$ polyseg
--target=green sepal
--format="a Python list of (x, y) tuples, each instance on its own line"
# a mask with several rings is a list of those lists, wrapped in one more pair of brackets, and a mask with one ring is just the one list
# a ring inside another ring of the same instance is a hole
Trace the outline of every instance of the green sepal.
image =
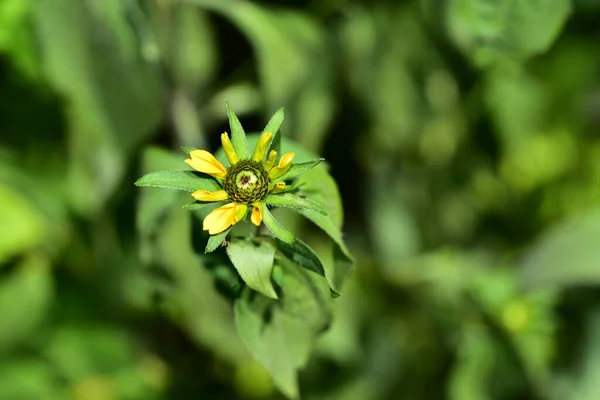
[(205, 253), (210, 253), (216, 250), (223, 242), (230, 231), (231, 231), (232, 227), (231, 227), (220, 233), (213, 235), (210, 236), (207, 245), (205, 249)]
[(264, 223), (274, 236), (278, 239), (286, 243), (291, 243), (294, 241), (294, 237), (292, 233), (288, 231), (284, 228), (279, 223), (273, 216), (268, 209), (267, 205), (265, 203), (261, 203), (260, 205), (262, 213), (262, 218)]
[(159, 171), (144, 175), (135, 182), (135, 186), (146, 187), (156, 187), (180, 190), (191, 192), (198, 190), (216, 191), (222, 189), (221, 185), (213, 178), (201, 173), (193, 171)]
[(215, 206), (219, 207), (228, 203), (230, 201), (224, 200), (223, 201), (213, 202), (203, 202), (195, 201), (185, 204), (182, 208), (186, 209), (187, 210), (195, 210), (202, 209), (209, 206)]
[(198, 149), (192, 146), (181, 146), (181, 150), (187, 154), (189, 155), (192, 151), (197, 150), (199, 150)]
[(275, 248), (272, 244), (265, 240), (255, 243), (246, 239), (233, 239), (227, 248), (227, 253), (232, 263), (247, 286), (274, 300), (278, 298), (271, 281), (271, 275), (273, 268)]
[(231, 131), (231, 141), (234, 149), (237, 155), (240, 160), (247, 159), (249, 158), (248, 147), (246, 136), (243, 128), (239, 120), (227, 102), (226, 103), (227, 112)]
[(273, 134), (271, 142), (269, 147), (266, 153), (267, 157), (271, 150), (275, 150), (280, 155), (281, 139), (281, 135), (279, 129), (284, 119), (284, 108), (282, 107), (273, 115), (265, 127), (263, 132), (269, 131)]
[(266, 198), (266, 203), (270, 205), (282, 207), (294, 208), (303, 209), (307, 209), (318, 213), (322, 215), (327, 215), (327, 211), (318, 204), (314, 202), (291, 193), (282, 193), (278, 194), (269, 194)]
[(306, 162), (293, 164), (287, 172), (283, 175), (273, 180), (274, 183), (278, 182), (292, 179), (304, 174), (308, 172), (325, 160), (323, 157), (318, 159)]

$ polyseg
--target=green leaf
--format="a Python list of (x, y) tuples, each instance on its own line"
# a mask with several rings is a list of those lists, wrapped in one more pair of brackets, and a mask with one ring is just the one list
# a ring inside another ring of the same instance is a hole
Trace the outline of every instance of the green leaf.
[(283, 106), (273, 115), (265, 127), (263, 132), (271, 132), (273, 135), (270, 145), (266, 154), (268, 155), (271, 150), (275, 150), (279, 155), (280, 153), (281, 134), (279, 131), (281, 125), (284, 119), (284, 111)]
[(49, 308), (52, 303), (53, 291), (53, 281), (52, 272), (48, 261), (37, 256), (30, 256), (16, 266), (15, 270), (0, 280), (0, 320), (4, 326), (0, 333), (0, 351), (4, 352), (29, 337), (36, 335), (41, 324), (48, 315)]
[(227, 102), (226, 103), (227, 112), (231, 131), (231, 141), (234, 149), (236, 153), (240, 159), (245, 159), (249, 158), (248, 149), (248, 145), (245, 133), (243, 128), (239, 120)]
[(278, 298), (271, 281), (271, 274), (273, 267), (275, 251), (275, 247), (269, 242), (262, 240), (258, 243), (242, 239), (233, 239), (227, 248), (227, 253), (231, 261), (241, 277), (248, 286), (266, 296), (274, 299)]
[(272, 215), (265, 204), (261, 204), (262, 217), (264, 223), (277, 239), (287, 243), (291, 243), (295, 240), (293, 234), (288, 231), (280, 225), (278, 221)]
[(239, 335), (255, 359), (263, 365), (273, 378), (275, 385), (289, 398), (298, 398), (297, 371), (307, 363), (312, 346), (318, 334), (328, 327), (331, 322), (330, 300), (327, 294), (328, 289), (324, 280), (284, 259), (279, 265), (283, 274), (282, 281), (282, 292), (278, 301), (272, 300), (248, 290), (236, 301), (234, 306), (236, 327)]
[(191, 192), (198, 190), (216, 191), (223, 189), (213, 177), (202, 176), (201, 174), (194, 171), (160, 171), (150, 173), (143, 176), (135, 182), (135, 186), (146, 187), (156, 187), (181, 190)]
[(205, 249), (205, 253), (210, 253), (216, 250), (222, 244), (226, 237), (229, 233), (231, 231), (232, 227), (231, 227), (220, 233), (213, 235), (210, 236)]
[(47, 85), (68, 105), (65, 113), (69, 147), (69, 163), (66, 179), (67, 190), (71, 203), (79, 213), (90, 215), (98, 211), (117, 188), (126, 171), (128, 159), (143, 141), (153, 134), (162, 117), (163, 101), (161, 93), (160, 68), (155, 64), (148, 63), (141, 57), (138, 37), (130, 22), (131, 8), (134, 4), (129, 2), (84, 0), (75, 2), (68, 0), (38, 0), (32, 9), (31, 22), (41, 58), (41, 66)]
[(280, 251), (293, 262), (304, 268), (317, 273), (325, 278), (325, 272), (322, 261), (321, 261), (316, 253), (305, 243), (296, 237), (292, 243), (288, 243), (278, 240), (277, 241), (277, 246)]
[(264, 366), (271, 375), (277, 387), (288, 397), (294, 399), (299, 397), (295, 363), (291, 355), (284, 326), (283, 316), (277, 311), (267, 323), (266, 314), (273, 305), (273, 301), (263, 296), (253, 295), (249, 290), (244, 295), (236, 300), (234, 307), (235, 323), (238, 334), (255, 359)]
[(597, 240), (600, 236), (600, 210), (595, 209), (572, 218), (563, 222), (556, 226), (544, 236), (525, 253), (520, 263), (523, 281), (526, 286), (533, 289), (546, 288), (562, 288), (577, 285), (600, 285), (600, 270), (599, 266), (600, 254), (600, 247)]
[(278, 178), (273, 181), (278, 182), (293, 179), (304, 174), (308, 172), (314, 168), (321, 163), (325, 159), (321, 158), (319, 159), (301, 163), (293, 164), (289, 170), (285, 174)]
[(0, 264), (21, 252), (26, 252), (43, 242), (48, 229), (44, 216), (41, 213), (29, 199), (11, 187), (0, 182), (0, 221), (2, 221), (2, 228), (0, 231)]
[(280, 194), (271, 194), (267, 196), (265, 200), (267, 204), (275, 206), (293, 208), (310, 210), (318, 213), (322, 215), (327, 215), (327, 211), (318, 204), (306, 199), (290, 193), (282, 193)]
[(453, 0), (448, 5), (446, 11), (446, 18), (450, 36), (459, 47), (470, 56), (479, 66), (485, 66), (497, 61), (509, 58), (522, 59), (545, 52), (552, 44), (560, 33), (571, 11), (571, 0)]

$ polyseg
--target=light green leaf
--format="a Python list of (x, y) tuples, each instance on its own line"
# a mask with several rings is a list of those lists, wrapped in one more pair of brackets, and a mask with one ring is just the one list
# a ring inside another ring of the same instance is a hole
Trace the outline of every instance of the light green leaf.
[(0, 351), (5, 351), (12, 348), (18, 343), (36, 333), (39, 326), (48, 315), (49, 308), (52, 303), (53, 289), (53, 279), (50, 266), (46, 260), (37, 256), (31, 256), (18, 265), (16, 269), (0, 281), (0, 320), (4, 326), (0, 331)]
[(231, 261), (241, 277), (248, 286), (270, 298), (277, 299), (278, 297), (273, 287), (271, 280), (271, 274), (273, 267), (275, 248), (272, 244), (264, 240), (257, 244), (251, 241), (242, 239), (233, 239), (227, 248), (227, 253)]
[(248, 145), (245, 133), (243, 128), (239, 120), (232, 109), (228, 103), (226, 103), (227, 111), (231, 132), (231, 141), (234, 149), (236, 153), (240, 159), (245, 159), (249, 158)]
[(470, 56), (479, 66), (485, 66), (497, 61), (509, 58), (522, 59), (545, 52), (559, 35), (571, 11), (571, 2), (566, 0), (453, 0), (446, 7), (446, 18), (450, 36), (459, 47)]
[(282, 207), (294, 208), (301, 209), (305, 209), (313, 211), (322, 215), (327, 215), (327, 211), (317, 204), (311, 201), (293, 194), (289, 193), (283, 193), (279, 194), (271, 194), (267, 196), (266, 200), (265, 200), (267, 204)]
[(277, 220), (273, 216), (270, 212), (265, 204), (261, 204), (262, 217), (264, 223), (277, 239), (287, 243), (291, 243), (294, 241), (294, 237), (291, 233), (281, 226)]
[(304, 174), (308, 172), (314, 168), (321, 163), (325, 159), (321, 158), (319, 159), (301, 163), (293, 164), (289, 170), (285, 174), (278, 178), (273, 181), (278, 182), (293, 179)]
[(72, 204), (80, 214), (94, 214), (112, 194), (119, 184), (126, 170), (128, 157), (142, 141), (154, 132), (162, 116), (163, 104), (159, 77), (160, 71), (157, 66), (146, 62), (141, 55), (137, 36), (130, 23), (129, 14), (134, 3), (111, 0), (99, 2), (88, 0), (73, 2), (69, 0), (37, 0), (33, 8), (32, 21), (41, 58), (41, 67), (49, 87), (64, 100), (69, 144), (69, 163), (66, 179), (67, 190)]
[(295, 363), (290, 353), (289, 344), (285, 333), (283, 316), (277, 311), (267, 323), (266, 314), (273, 305), (271, 300), (263, 296), (246, 291), (244, 295), (236, 300), (234, 307), (235, 323), (238, 334), (252, 355), (271, 375), (277, 387), (288, 397), (294, 399), (299, 397)]
[(28, 251), (41, 243), (48, 228), (44, 217), (38, 209), (32, 204), (31, 200), (16, 191), (10, 186), (6, 186), (0, 182), (0, 221), (2, 221), (2, 228), (0, 231), (0, 264), (5, 261), (21, 252)]
[(194, 171), (160, 171), (147, 174), (138, 179), (135, 183), (136, 186), (145, 187), (156, 187), (181, 190), (191, 192), (198, 190), (202, 190), (213, 191), (222, 190), (222, 188), (215, 179), (201, 175), (201, 174)]
[(286, 260), (282, 260), (279, 265), (283, 274), (281, 300), (275, 301), (248, 290), (235, 302), (235, 320), (238, 333), (254, 358), (264, 366), (273, 378), (275, 385), (289, 398), (298, 398), (297, 370), (306, 364), (314, 341), (318, 334), (328, 327), (331, 321), (331, 313), (327, 286), (323, 280)]
[(232, 227), (231, 227), (220, 233), (213, 235), (210, 236), (205, 249), (205, 253), (210, 253), (216, 250), (222, 244), (226, 237), (229, 233), (231, 231)]
[(600, 285), (600, 247), (597, 242), (600, 235), (600, 210), (595, 209), (572, 218), (563, 222), (556, 226), (544, 236), (525, 253), (520, 263), (520, 267), (524, 284), (533, 289), (546, 288), (562, 288), (577, 285)]

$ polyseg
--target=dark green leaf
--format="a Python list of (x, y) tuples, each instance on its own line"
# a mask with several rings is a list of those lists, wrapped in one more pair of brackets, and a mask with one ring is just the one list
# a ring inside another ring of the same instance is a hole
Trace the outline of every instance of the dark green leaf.
[(248, 151), (248, 145), (245, 133), (243, 128), (239, 120), (227, 102), (226, 103), (227, 113), (229, 121), (231, 132), (231, 141), (234, 149), (236, 153), (240, 159), (245, 159), (249, 158)]
[(293, 164), (289, 170), (285, 174), (278, 178), (273, 181), (278, 182), (293, 179), (304, 174), (308, 172), (314, 168), (321, 163), (325, 159), (321, 158), (319, 159), (301, 163)]
[(215, 235), (210, 236), (205, 249), (205, 253), (210, 253), (216, 250), (221, 245), (232, 228), (230, 227), (224, 231)]
[(202, 190), (213, 191), (222, 190), (222, 188), (214, 178), (192, 171), (160, 171), (150, 173), (143, 176), (135, 182), (135, 186), (148, 187), (156, 187), (181, 190), (191, 192), (198, 190)]
[(325, 276), (325, 271), (322, 263), (317, 254), (305, 243), (297, 238), (292, 243), (288, 243), (278, 240), (277, 241), (277, 246), (282, 253), (292, 261), (302, 267), (317, 273), (320, 275)]
[(257, 244), (249, 240), (239, 239), (233, 239), (227, 248), (227, 253), (231, 261), (241, 277), (248, 286), (266, 296), (274, 299), (278, 298), (271, 281), (271, 274), (273, 267), (275, 248), (272, 244), (264, 240)]
[(289, 193), (283, 193), (279, 194), (271, 194), (267, 196), (266, 200), (265, 200), (267, 204), (282, 207), (294, 208), (301, 209), (305, 209), (313, 211), (322, 215), (327, 215), (327, 211), (319, 205), (311, 201), (293, 194)]

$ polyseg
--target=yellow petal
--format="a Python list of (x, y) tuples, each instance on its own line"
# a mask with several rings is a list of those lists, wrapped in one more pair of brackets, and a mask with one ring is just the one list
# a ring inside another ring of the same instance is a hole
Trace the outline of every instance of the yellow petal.
[(253, 209), (251, 216), (251, 222), (255, 225), (259, 227), (262, 221), (262, 213), (261, 209), (259, 205), (255, 205), (254, 204)]
[(269, 175), (271, 179), (276, 179), (280, 177), (286, 173), (291, 167), (295, 154), (295, 153), (291, 152), (285, 154), (282, 156), (278, 165), (269, 171)]
[(226, 175), (226, 170), (223, 166), (212, 154), (207, 151), (203, 150), (195, 150), (190, 153), (191, 159), (186, 159), (185, 162), (197, 171), (205, 173), (218, 178), (224, 179)]
[(248, 207), (244, 204), (238, 204), (237, 206), (237, 210), (235, 216), (235, 222), (233, 223), (236, 223), (242, 220), (244, 217), (246, 213)]
[(272, 133), (267, 131), (263, 132), (256, 145), (252, 156), (252, 160), (257, 161), (261, 161), (264, 159), (268, 144), (269, 144), (272, 134)]
[(192, 193), (192, 195), (196, 200), (203, 201), (217, 201), (226, 200), (228, 197), (227, 193), (223, 190), (212, 192), (204, 190), (197, 190)]
[(221, 136), (222, 146), (224, 150), (226, 156), (229, 162), (232, 166), (236, 164), (239, 160), (239, 159), (228, 136), (228, 135), (225, 131)]
[(203, 224), (203, 230), (207, 230), (211, 235), (217, 234), (225, 230), (235, 223), (235, 216), (237, 209), (237, 205), (234, 203), (229, 203), (225, 205), (214, 210), (204, 219)]
[(266, 161), (263, 164), (263, 166), (267, 172), (274, 166), (277, 157), (277, 153), (275, 150), (271, 150), (268, 156)]
[(286, 189), (286, 183), (284, 182), (278, 182), (276, 183), (271, 185), (271, 187), (269, 190), (269, 192), (274, 193), (278, 193)]

